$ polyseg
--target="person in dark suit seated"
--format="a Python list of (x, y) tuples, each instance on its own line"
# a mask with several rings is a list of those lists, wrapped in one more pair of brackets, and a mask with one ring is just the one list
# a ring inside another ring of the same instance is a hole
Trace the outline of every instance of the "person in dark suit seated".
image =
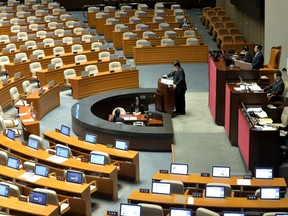
[(174, 82), (173, 88), (175, 91), (175, 100), (176, 114), (179, 115), (183, 115), (187, 112), (185, 110), (186, 104), (185, 99), (185, 95), (187, 88), (187, 86), (185, 78), (185, 74), (183, 69), (181, 66), (179, 61), (177, 60), (172, 63), (173, 67), (172, 71), (170, 74), (163, 76), (166, 77), (173, 77), (173, 84)]
[(252, 57), (250, 53), (249, 52), (249, 47), (245, 46), (242, 48), (242, 50), (241, 54), (245, 55), (244, 56), (244, 57), (243, 61), (248, 63), (252, 63)]
[(252, 69), (255, 69), (259, 70), (259, 69), (264, 67), (264, 57), (262, 51), (262, 45), (258, 44), (259, 45), (255, 45), (254, 49), (255, 55), (252, 61)]
[(137, 98), (136, 96), (135, 101), (132, 105), (131, 103), (130, 109), (130, 113), (138, 113), (140, 112), (142, 114), (146, 113), (144, 112), (144, 108), (143, 104), (140, 104), (140, 101), (138, 96)]
[(116, 122), (114, 123), (118, 122), (121, 122), (125, 124), (125, 122), (124, 118), (120, 117), (120, 110), (118, 109), (116, 109), (114, 115), (114, 116), (111, 120), (111, 122)]
[(190, 22), (188, 21), (186, 16), (184, 16), (182, 22), (180, 24), (179, 28), (183, 28), (181, 27), (186, 26), (192, 27), (190, 25)]
[(282, 79), (282, 75), (281, 71), (277, 71), (275, 72), (274, 73), (274, 83), (264, 88), (264, 92), (267, 92), (267, 97), (270, 102), (273, 100), (273, 96), (277, 96), (282, 95), (285, 88), (285, 85)]

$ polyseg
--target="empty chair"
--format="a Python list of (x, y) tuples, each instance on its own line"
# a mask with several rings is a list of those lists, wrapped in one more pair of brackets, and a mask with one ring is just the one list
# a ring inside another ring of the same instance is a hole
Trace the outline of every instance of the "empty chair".
[(31, 75), (32, 78), (38, 82), (38, 86), (39, 86), (39, 82), (38, 78), (36, 74), (37, 71), (41, 71), (42, 69), (41, 63), (39, 62), (32, 62), (34, 63), (30, 63), (29, 67)]
[(64, 21), (69, 21), (66, 19), (68, 19), (72, 16), (69, 14), (61, 14), (60, 17), (61, 20)]
[(25, 161), (23, 164), (23, 169), (27, 172), (34, 172), (35, 166), (35, 162), (33, 161)]
[(172, 194), (184, 194), (184, 186), (183, 182), (174, 180), (161, 180), (161, 182), (168, 183), (170, 183), (171, 184), (170, 191)]
[(8, 56), (0, 56), (0, 66), (8, 64), (10, 64), (10, 60)]
[[(224, 27), (227, 29), (229, 29), (235, 27), (235, 25), (233, 21), (228, 21), (224, 23)], [(222, 20), (222, 22), (223, 22), (223, 21)]]
[(133, 16), (129, 18), (129, 23), (140, 23), (141, 21), (141, 19), (139, 17)]
[(168, 30), (170, 27), (171, 26), (167, 23), (160, 23), (159, 25), (159, 29), (164, 30)]
[(144, 33), (143, 31), (142, 38), (145, 39), (150, 38), (155, 36), (156, 38), (156, 33), (155, 33), (151, 31), (145, 31)]
[(99, 60), (110, 60), (110, 52), (104, 51), (105, 52), (100, 52), (98, 55)]
[(8, 156), (7, 152), (1, 150), (0, 153), (0, 161), (4, 163), (7, 163), (8, 157)]
[(141, 203), (137, 204), (142, 206), (142, 212), (141, 210), (142, 216), (164, 216), (163, 209), (160, 205), (151, 204), (143, 203)]
[(55, 29), (54, 31), (54, 35), (58, 37), (63, 37), (65, 32), (65, 30), (63, 29)]
[(37, 49), (37, 45), (36, 42), (31, 40), (32, 41), (26, 41), (25, 44), (27, 47), (27, 49)]
[(32, 9), (35, 11), (41, 9), (43, 9), (45, 6), (41, 4), (34, 4), (33, 6), (32, 4)]
[(10, 22), (10, 25), (17, 25), (19, 21), (19, 18), (11, 18), (9, 22)]
[(223, 29), (224, 27), (223, 23), (221, 22), (216, 22), (214, 25), (212, 33), (212, 38), (214, 41), (217, 37), (218, 31), (219, 29)]
[(121, 64), (121, 63), (117, 61), (112, 61), (114, 62), (110, 62), (109, 65), (109, 71), (118, 71), (122, 69)]
[(7, 35), (0, 35), (0, 43), (9, 43), (10, 41), (9, 36)]
[(154, 10), (160, 9), (164, 9), (164, 4), (161, 2), (157, 2), (154, 6)]
[(180, 15), (184, 15), (184, 11), (181, 9), (175, 9), (173, 13), (174, 13), (175, 16)]
[(24, 99), (23, 101), (24, 95), (20, 95), (18, 91), (17, 87), (11, 87), (9, 93), (10, 91), (10, 96), (12, 101), (12, 105), (16, 108), (19, 108), (21, 106), (27, 106), (29, 105)]
[(136, 45), (137, 47), (150, 46), (151, 42), (150, 44), (150, 41), (148, 41), (145, 39), (140, 39), (136, 41)]
[(234, 43), (244, 43), (245, 42), (244, 37), (243, 35), (233, 35), (233, 39)]
[(135, 35), (133, 32), (124, 32), (122, 38), (124, 39), (128, 39)]
[(18, 186), (11, 183), (5, 182), (2, 181), (1, 184), (8, 185), (10, 189), (9, 192), (10, 192), (10, 196), (18, 198), (20, 195), (21, 197), (21, 194)]
[(53, 9), (52, 10), (52, 14), (56, 16), (56, 15), (60, 15), (60, 13), (61, 9), (59, 8), (55, 8)]
[[(48, 28), (51, 29), (56, 29), (57, 25), (57, 22), (49, 22), (48, 24)], [(55, 35), (55, 32), (54, 33)]]
[(82, 35), (83, 28), (82, 27), (78, 27), (73, 29), (73, 33), (76, 35)]
[(74, 28), (75, 21), (74, 20), (70, 20), (66, 22), (65, 25), (69, 28)]
[(36, 50), (35, 49), (32, 53), (33, 55), (37, 55), (38, 58), (44, 58), (45, 57), (45, 53), (44, 50), (40, 49)]
[(141, 24), (136, 24), (135, 29), (138, 30), (148, 30), (148, 26), (144, 24), (143, 24), (139, 23)]
[(55, 2), (49, 2), (48, 5), (48, 9), (59, 8), (60, 8), (60, 7), (59, 3)]
[(87, 62), (87, 58), (86, 55), (76, 55), (74, 58), (74, 60), (76, 64), (80, 63)]
[[(116, 31), (120, 31), (125, 28), (125, 25), (123, 24), (116, 24), (114, 27), (115, 32)], [(137, 23), (137, 25), (138, 25), (138, 24)]]
[(21, 52), (16, 54), (15, 53), (15, 58), (17, 58), (22, 59), (19, 61), (24, 62), (22, 61), (27, 61), (28, 57), (27, 59), (27, 54), (23, 52)]
[(137, 17), (143, 17), (147, 16), (147, 13), (144, 11), (139, 10), (135, 11), (134, 15)]
[(104, 8), (104, 12), (109, 12), (114, 11), (117, 9), (113, 6), (105, 6)]
[(67, 87), (70, 87), (71, 89), (71, 84), (69, 82), (69, 78), (72, 78), (77, 76), (76, 71), (73, 69), (67, 69), (65, 70), (64, 71), (65, 86)]
[(37, 9), (39, 10), (35, 10), (35, 16), (38, 17), (39, 17), (46, 13), (45, 10), (41, 9)]
[(47, 32), (44, 30), (39, 30), (41, 31), (37, 31), (36, 34), (36, 38), (38, 38), (42, 39), (46, 38)]
[(44, 46), (47, 47), (53, 47), (54, 45), (54, 39), (52, 38), (46, 38), (42, 41), (44, 42)]
[(72, 53), (76, 53), (83, 52), (83, 46), (80, 44), (75, 44), (71, 46), (71, 49)]
[(125, 115), (126, 113), (125, 109), (121, 107), (117, 107), (113, 109), (112, 114), (115, 115), (115, 112), (118, 108), (120, 112), (120, 116), (121, 114)]
[(197, 208), (196, 212), (196, 216), (219, 216), (221, 215), (213, 211), (200, 207), (201, 208)]
[(172, 10), (179, 9), (182, 7), (178, 4), (172, 4), (171, 7)]
[(91, 75), (95, 76), (98, 72), (98, 67), (95, 65), (89, 65), (85, 67), (85, 71), (89, 71), (89, 77)]
[(121, 11), (116, 11), (115, 14), (115, 18), (125, 17), (129, 17), (128, 16), (127, 12)]
[(88, 13), (93, 13), (101, 11), (100, 10), (100, 8), (98, 7), (89, 7), (88, 9)]
[[(60, 147), (68, 149), (68, 158), (73, 158), (73, 155), (71, 149), (67, 146), (60, 144), (56, 144), (55, 146), (55, 150), (57, 147)], [(67, 70), (69, 70), (68, 68)]]
[(31, 138), (38, 141), (38, 149), (47, 149), (45, 148), (49, 147), (49, 142), (45, 141), (47, 142), (44, 142), (44, 139), (40, 136), (34, 134), (30, 134), (29, 137), (30, 138)]
[(91, 50), (98, 50), (100, 46), (104, 45), (101, 43), (103, 42), (93, 42), (91, 45)]
[(196, 35), (195, 36), (195, 31), (193, 30), (185, 30), (184, 32), (184, 36), (187, 37), (195, 37)]
[(16, 11), (16, 16), (19, 18), (23, 18), (27, 17), (27, 13), (24, 11), (18, 11), (17, 13)]
[(65, 44), (73, 44), (73, 37), (66, 37), (62, 38), (62, 43)]
[(237, 28), (231, 28), (229, 29), (228, 30), (230, 35), (239, 35), (240, 33), (239, 29)]
[(21, 28), (19, 25), (15, 25), (10, 27), (10, 31), (13, 33), (17, 33), (20, 32)]
[[(4, 113), (4, 112), (1, 105), (0, 106), (0, 117), (2, 117), (4, 121), (4, 123), (6, 127), (6, 128), (17, 127), (19, 123), (20, 122), (16, 119), (16, 115), (12, 113)], [(1, 160), (1, 154), (0, 156), (0, 162)]]
[(27, 32), (18, 32), (17, 35), (18, 40), (21, 41), (22, 40), (23, 41), (27, 41), (28, 40), (28, 36)]
[(106, 24), (112, 24), (119, 23), (119, 19), (111, 18), (107, 18), (106, 20)]
[(32, 87), (30, 83), (30, 81), (26, 80), (22, 82), (22, 84), (23, 90), (25, 95), (28, 95), (32, 93)]
[(138, 10), (147, 10), (148, 8), (147, 4), (138, 4), (137, 9)]
[(210, 186), (223, 186), (225, 187), (224, 191), (225, 189), (225, 197), (231, 197), (232, 193), (231, 186), (229, 184), (221, 183), (208, 183), (205, 185)]
[(82, 35), (81, 40), (82, 42), (86, 42), (86, 43), (90, 42), (93, 36), (94, 35), (88, 34), (84, 34), (86, 35)]
[(101, 12), (97, 12), (95, 16), (97, 20), (98, 19), (101, 19), (109, 16), (109, 14), (107, 13)]
[(28, 16), (26, 19), (28, 23), (34, 23), (35, 19), (37, 19), (37, 17), (35, 16)]
[(21, 135), (22, 134), (20, 130), (16, 127), (9, 127), (9, 128), (5, 125), (4, 120), (0, 115), (0, 131), (1, 135), (3, 133), (7, 134), (7, 129), (13, 130), (15, 132), (15, 136), (17, 136), (17, 137)]
[(231, 19), (229, 16), (221, 16), (220, 18), (222, 23), (224, 23), (232, 20)]
[(164, 22), (164, 18), (160, 16), (155, 16), (152, 18), (152, 22), (155, 23), (160, 23)]
[(24, 4), (27, 5), (32, 5), (36, 4), (36, 0), (24, 0)]
[(54, 47), (53, 50), (53, 55), (57, 56), (65, 53), (65, 51), (64, 47), (58, 46), (59, 47)]
[(161, 39), (161, 46), (170, 46), (174, 45), (174, 40), (173, 40), (169, 38), (165, 38)]
[(154, 12), (154, 16), (160, 16), (160, 17), (165, 15), (165, 13), (163, 9), (155, 9)]
[(16, 49), (16, 45), (13, 43), (9, 43), (11, 44), (7, 44), (6, 47), (8, 50), (9, 48), (9, 52), (13, 52), (14, 51), (15, 53)]
[(169, 30), (164, 32), (164, 37), (171, 38), (175, 38), (176, 36), (176, 32), (174, 31)]
[(127, 11), (132, 10), (132, 7), (128, 5), (122, 5), (120, 8), (121, 11)]
[(52, 20), (56, 20), (58, 18), (56, 16), (48, 15), (44, 17), (44, 21), (48, 23)]
[(196, 38), (187, 38), (186, 41), (186, 45), (198, 45), (199, 44), (199, 40)]
[(62, 58), (54, 58), (52, 59), (51, 60), (51, 64), (55, 64), (55, 67), (59, 67), (63, 66), (63, 62)]
[(39, 25), (35, 23), (31, 24), (28, 26), (28, 28), (31, 32), (32, 31), (37, 31), (38, 29), (38, 27)]

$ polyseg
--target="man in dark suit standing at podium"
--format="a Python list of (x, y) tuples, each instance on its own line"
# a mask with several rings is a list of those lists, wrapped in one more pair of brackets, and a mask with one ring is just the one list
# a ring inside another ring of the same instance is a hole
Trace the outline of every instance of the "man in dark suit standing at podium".
[(259, 45), (255, 45), (254, 49), (255, 55), (252, 61), (252, 69), (255, 69), (260, 70), (258, 69), (265, 67), (263, 66), (264, 62), (264, 57), (262, 51), (262, 45), (258, 44)]
[(172, 72), (166, 76), (169, 77), (173, 77), (173, 84), (174, 82), (173, 88), (175, 91), (175, 100), (176, 114), (179, 115), (183, 115), (186, 113), (185, 108), (186, 104), (185, 99), (185, 95), (187, 88), (184, 71), (180, 64), (181, 63), (177, 60), (172, 63), (173, 67)]

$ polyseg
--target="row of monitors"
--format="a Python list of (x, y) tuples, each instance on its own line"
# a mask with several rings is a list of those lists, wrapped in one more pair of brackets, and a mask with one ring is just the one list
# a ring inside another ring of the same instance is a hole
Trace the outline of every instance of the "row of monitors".
[[(280, 188), (278, 187), (260, 187), (260, 199), (267, 200), (278, 200), (281, 198), (280, 195)], [(205, 190), (205, 197), (208, 198), (225, 198), (225, 186), (210, 185), (206, 185)], [(166, 195), (170, 195), (171, 193), (171, 185), (170, 183), (162, 182), (152, 182), (151, 193), (158, 194)]]
[[(121, 203), (120, 206), (120, 216), (141, 216), (142, 209), (142, 205)], [(191, 216), (193, 215), (193, 211), (191, 209), (183, 208), (170, 208), (170, 216)], [(224, 211), (222, 215), (225, 216), (246, 216), (246, 214), (244, 212), (240, 212)], [(282, 214), (277, 214), (274, 216), (288, 216), (288, 214), (284, 213), (280, 213)]]

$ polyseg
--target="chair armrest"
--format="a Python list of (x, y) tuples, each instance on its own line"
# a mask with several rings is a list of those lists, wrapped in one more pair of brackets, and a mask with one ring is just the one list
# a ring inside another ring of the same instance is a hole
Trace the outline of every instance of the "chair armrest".
[(52, 172), (47, 175), (50, 177), (56, 177), (56, 173), (54, 172)]
[(97, 185), (96, 180), (94, 180), (88, 183), (90, 186), (90, 192), (91, 194), (97, 191)]
[(7, 118), (3, 120), (8, 121), (10, 121), (12, 125), (12, 128), (16, 128), (16, 124), (15, 126), (14, 121), (13, 119), (7, 119)]
[(284, 103), (284, 97), (281, 95), (273, 95), (268, 98), (268, 102), (277, 102), (275, 101), (280, 102)]
[(188, 195), (189, 193), (189, 189), (185, 189), (187, 190), (184, 190), (184, 195)]
[(69, 203), (69, 199), (67, 198), (65, 199), (60, 202), (59, 201), (60, 214), (62, 215), (69, 211), (70, 209)]

